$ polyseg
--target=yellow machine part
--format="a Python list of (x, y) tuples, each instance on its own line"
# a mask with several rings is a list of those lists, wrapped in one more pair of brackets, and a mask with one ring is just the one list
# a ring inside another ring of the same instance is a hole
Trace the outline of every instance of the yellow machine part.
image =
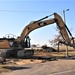
[(0, 49), (9, 48), (10, 48), (9, 42), (7, 40), (3, 40), (1, 41), (0, 42)]

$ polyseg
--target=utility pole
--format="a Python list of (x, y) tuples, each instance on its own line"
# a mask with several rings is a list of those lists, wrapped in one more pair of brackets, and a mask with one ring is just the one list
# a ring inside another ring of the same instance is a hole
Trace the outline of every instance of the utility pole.
[(66, 25), (66, 21), (65, 12), (70, 10), (68, 9), (64, 10), (63, 11), (64, 22)]
[[(66, 25), (66, 21), (65, 12), (70, 10), (68, 9), (64, 10), (63, 11), (64, 22)], [(66, 57), (68, 57), (69, 56), (68, 51), (68, 46), (66, 46)]]

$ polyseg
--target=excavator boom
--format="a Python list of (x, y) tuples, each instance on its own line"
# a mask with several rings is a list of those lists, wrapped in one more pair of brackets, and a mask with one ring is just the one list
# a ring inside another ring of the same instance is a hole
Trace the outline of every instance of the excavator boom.
[(32, 31), (36, 29), (41, 27), (46, 26), (55, 22), (55, 19), (51, 19), (51, 20), (42, 21), (30, 23), (30, 24), (26, 26), (21, 35), (17, 40), (17, 41), (21, 42), (23, 39), (24, 38)]
[[(23, 32), (21, 33), (21, 36), (16, 40), (20, 42), (32, 31), (38, 28), (44, 27), (43, 26), (47, 26), (47, 25), (50, 25), (54, 23), (56, 23), (60, 31), (61, 34), (66, 43), (67, 42), (67, 43), (70, 43), (70, 39), (67, 31), (65, 26), (65, 24), (60, 16), (60, 15), (57, 14), (57, 13), (54, 13), (54, 18), (53, 19), (49, 19), (49, 20), (43, 20), (43, 19), (48, 18), (48, 16), (40, 20), (37, 21), (35, 21), (33, 23), (31, 23), (24, 28)], [(43, 21), (42, 20), (43, 20)]]

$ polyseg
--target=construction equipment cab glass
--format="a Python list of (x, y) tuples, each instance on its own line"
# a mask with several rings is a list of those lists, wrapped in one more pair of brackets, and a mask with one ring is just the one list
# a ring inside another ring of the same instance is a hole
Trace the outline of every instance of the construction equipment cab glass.
[(30, 40), (29, 36), (26, 36), (23, 41), (22, 46), (24, 48), (30, 48)]

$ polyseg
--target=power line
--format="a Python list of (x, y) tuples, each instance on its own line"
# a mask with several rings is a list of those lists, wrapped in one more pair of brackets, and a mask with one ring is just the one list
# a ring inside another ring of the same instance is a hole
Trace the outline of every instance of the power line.
[(0, 12), (18, 12), (23, 13), (21, 12), (30, 13), (49, 13), (51, 12), (41, 11), (24, 11), (16, 10), (18, 11), (14, 10), (0, 10)]
[[(0, 10), (0, 12), (4, 12), (7, 13), (5, 12), (12, 13), (37, 13), (35, 14), (42, 13), (53, 13), (55, 12), (43, 11), (29, 11), (21, 10), (23, 11), (19, 10)], [(59, 12), (57, 13), (60, 13), (62, 16), (62, 12), (57, 11)]]

